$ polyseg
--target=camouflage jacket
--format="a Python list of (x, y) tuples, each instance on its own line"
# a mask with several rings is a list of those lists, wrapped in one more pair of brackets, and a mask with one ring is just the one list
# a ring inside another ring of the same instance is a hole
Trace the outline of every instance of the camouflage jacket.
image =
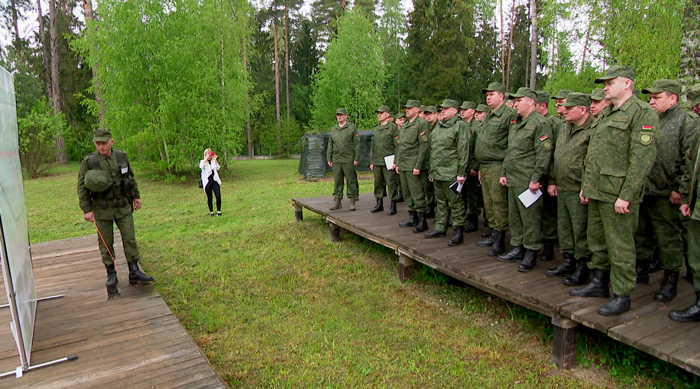
[(659, 121), (658, 116), (650, 105), (632, 96), (619, 107), (609, 106), (601, 113), (599, 120), (592, 133), (584, 165), (582, 187), (584, 196), (596, 200), (614, 203), (618, 198), (631, 202), (641, 202), (645, 180), (655, 160)]
[(121, 173), (119, 163), (114, 149), (110, 156), (106, 157), (95, 151), (101, 169), (109, 173), (113, 180), (113, 186), (107, 191), (99, 194), (93, 193), (85, 187), (84, 180), (85, 174), (93, 168), (88, 156), (84, 158), (79, 171), (77, 189), (79, 200), (79, 205), (84, 213), (93, 212), (97, 220), (112, 220), (121, 218), (133, 212), (133, 199), (140, 199), (140, 194), (128, 156), (124, 153), (127, 162), (128, 172), (124, 174)]
[(540, 182), (541, 178), (546, 175), (552, 155), (553, 145), (551, 141), (551, 127), (548, 121), (540, 114), (534, 111), (525, 120), (518, 116), (511, 121), (507, 153), (502, 165), (501, 176), (508, 178), (508, 186), (527, 186), (531, 182)]
[(496, 110), (489, 113), (486, 119), (482, 122), (475, 146), (475, 156), (478, 161), (479, 165), (498, 165), (502, 164), (505, 158), (508, 147), (509, 131), (511, 121), (516, 120), (517, 114), (514, 109), (503, 105)]
[(398, 127), (393, 123), (389, 122), (384, 125), (380, 124), (373, 129), (373, 133), (370, 151), (370, 164), (378, 166), (385, 166), (386, 164), (384, 158), (395, 153), (395, 137), (398, 133)]
[(594, 119), (593, 115), (589, 115), (588, 119), (580, 126), (576, 126), (571, 123), (566, 122), (559, 128), (556, 145), (554, 153), (552, 174), (550, 174), (550, 179), (549, 184), (553, 185), (557, 185), (559, 191), (573, 191), (578, 192), (581, 190), (581, 186), (583, 171), (583, 166), (587, 151), (593, 126)]
[(329, 136), (327, 151), (327, 161), (337, 163), (352, 163), (359, 160), (360, 156), (360, 140), (359, 133), (356, 126), (353, 123), (348, 122), (341, 128), (337, 123), (332, 127)]
[(407, 121), (399, 132), (396, 149), (396, 164), (401, 171), (412, 171), (413, 169), (424, 170), (429, 168), (428, 164), (428, 160), (430, 145), (430, 127), (428, 122), (420, 117), (416, 117), (413, 122)]
[(457, 176), (467, 177), (467, 162), (469, 158), (468, 150), (469, 136), (469, 125), (456, 115), (450, 119), (438, 123), (432, 132), (430, 141), (431, 145), (430, 177), (436, 180), (453, 182)]

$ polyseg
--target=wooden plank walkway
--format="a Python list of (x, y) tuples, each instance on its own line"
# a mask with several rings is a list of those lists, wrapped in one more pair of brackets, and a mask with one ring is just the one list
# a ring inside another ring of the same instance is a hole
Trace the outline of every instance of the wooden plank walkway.
[[(18, 380), (13, 376), (0, 379), (0, 388), (226, 388), (205, 357), (178, 321), (152, 285), (129, 285), (128, 270), (119, 238), (115, 244), (120, 295), (111, 301), (107, 301), (105, 269), (101, 262), (96, 235), (32, 245), (32, 253), (35, 281), (38, 298), (64, 294), (65, 297), (38, 302), (31, 366), (77, 354), (79, 359), (29, 371)], [(14, 370), (20, 364), (14, 341), (9, 329), (10, 315), (8, 308), (0, 311), (0, 373)], [(1, 278), (0, 287), (3, 291), (0, 304), (7, 303)]]
[[(482, 239), (479, 233), (465, 234), (465, 243), (456, 247), (447, 247), (447, 240), (451, 237), (452, 229), (448, 231), (447, 238), (425, 239), (422, 234), (414, 234), (411, 228), (399, 228), (398, 223), (408, 218), (406, 204), (399, 203), (397, 215), (389, 216), (385, 212), (372, 214), (368, 211), (376, 204), (372, 193), (365, 193), (357, 203), (357, 211), (349, 212), (349, 202), (344, 200), (342, 210), (330, 211), (333, 201), (332, 196), (292, 199), (297, 220), (302, 220), (304, 208), (321, 215), (328, 221), (332, 240), (339, 240), (341, 228), (395, 250), (399, 260), (399, 277), (403, 280), (410, 277), (414, 261), (422, 263), (484, 291), (551, 317), (555, 329), (553, 359), (561, 368), (573, 368), (576, 360), (576, 326), (581, 324), (605, 333), (612, 338), (665, 360), (700, 376), (700, 323), (678, 323), (668, 318), (669, 310), (682, 309), (695, 302), (695, 295), (690, 284), (684, 280), (680, 280), (678, 297), (668, 304), (656, 302), (652, 298), (659, 285), (662, 271), (652, 274), (649, 285), (638, 285), (632, 295), (632, 311), (616, 317), (605, 317), (597, 313), (598, 308), (610, 299), (600, 298), (582, 298), (569, 296), (570, 287), (563, 285), (561, 277), (549, 277), (543, 272), (546, 268), (558, 266), (563, 260), (559, 252), (552, 262), (539, 262), (533, 271), (526, 273), (517, 272), (518, 263), (503, 263), (487, 255), (488, 249), (476, 246), (476, 241)], [(481, 232), (487, 231), (480, 222)], [(431, 230), (434, 222), (429, 218)]]

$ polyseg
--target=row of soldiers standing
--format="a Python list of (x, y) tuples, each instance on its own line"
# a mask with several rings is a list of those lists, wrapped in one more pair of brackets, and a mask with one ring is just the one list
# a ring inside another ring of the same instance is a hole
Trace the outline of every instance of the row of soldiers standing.
[[(609, 298), (611, 285), (615, 296), (598, 310), (601, 315), (614, 316), (630, 310), (630, 296), (636, 283), (648, 283), (648, 271), (654, 257), (659, 259), (664, 276), (654, 299), (665, 303), (674, 299), (685, 256), (698, 300), (685, 310), (670, 312), (670, 318), (680, 321), (700, 321), (700, 213), (694, 215), (700, 166), (697, 143), (700, 121), (697, 114), (681, 109), (681, 85), (675, 80), (660, 80), (641, 92), (650, 94), (650, 105), (635, 97), (635, 68), (614, 66), (595, 82), (606, 84), (589, 94), (562, 91), (554, 98), (559, 116), (548, 113), (550, 94), (521, 87), (515, 94), (507, 94), (502, 83), (491, 83), (484, 91), (487, 105), (445, 100), (439, 109), (421, 106), (419, 101), (409, 100), (405, 106), (407, 116), (397, 115), (395, 126), (389, 108), (384, 106), (377, 111), (380, 124), (374, 130), (370, 160), (374, 172), (376, 205), (372, 212), (382, 211), (385, 185), (391, 202), (389, 214), (395, 214), (400, 190), (409, 208), (409, 220), (398, 224), (417, 233), (429, 230), (426, 220), (435, 209), (435, 229), (424, 234), (426, 238), (446, 237), (450, 218), (455, 234), (447, 243), (451, 246), (463, 243), (463, 233), (477, 231), (481, 194), (490, 230), (476, 245), (490, 247), (489, 254), (504, 262), (519, 262), (518, 271), (527, 272), (535, 267), (539, 250), (543, 248), (541, 261), (552, 260), (557, 239), (564, 259), (561, 265), (545, 270), (549, 276), (564, 276), (564, 285), (583, 287), (570, 290), (572, 296)], [(689, 90), (687, 97), (691, 108), (700, 113), (700, 85)], [(328, 155), (329, 165), (334, 157), (332, 142), (339, 140), (332, 130)], [(336, 180), (335, 208), (341, 208), (342, 176), (339, 193)], [(530, 205), (520, 199), (529, 193), (534, 196), (543, 195)], [(512, 251), (505, 253), (505, 236), (510, 229)], [(355, 135), (356, 146), (355, 165), (359, 159), (359, 137)], [(384, 157), (395, 154), (395, 161), (387, 167)], [(349, 179), (348, 197), (355, 208)], [(465, 196), (459, 195), (463, 185)]]

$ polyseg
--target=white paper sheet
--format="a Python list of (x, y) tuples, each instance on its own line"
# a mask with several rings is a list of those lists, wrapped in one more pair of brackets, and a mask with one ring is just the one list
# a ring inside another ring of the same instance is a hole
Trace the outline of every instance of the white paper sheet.
[(385, 157), (384, 157), (387, 170), (391, 170), (394, 163), (395, 157), (395, 155), (390, 155)]
[(542, 192), (539, 188), (536, 193), (532, 193), (529, 188), (528, 188), (518, 196), (519, 199), (526, 208), (528, 208), (539, 199), (542, 195)]
[(456, 180), (451, 186), (450, 184), (450, 189), (457, 192), (457, 193), (461, 193), (461, 192), (463, 188), (463, 184), (459, 184)]

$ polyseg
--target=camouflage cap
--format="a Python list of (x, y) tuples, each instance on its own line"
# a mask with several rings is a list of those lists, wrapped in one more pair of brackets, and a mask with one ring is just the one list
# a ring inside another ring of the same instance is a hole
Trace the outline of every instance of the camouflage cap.
[(405, 114), (401, 112), (399, 112), (396, 116), (397, 121), (399, 119), (405, 118)]
[(391, 113), (391, 110), (389, 106), (385, 105), (381, 105), (376, 111), (378, 113), (388, 112)]
[(110, 130), (106, 129), (95, 129), (93, 132), (93, 142), (107, 142), (112, 139), (112, 135)]
[(434, 106), (425, 106), (424, 111), (424, 112), (429, 113), (433, 113), (437, 112), (437, 108)]
[(421, 106), (421, 102), (418, 100), (408, 100), (404, 107), (407, 108), (419, 107)]
[(634, 89), (633, 92), (634, 96), (638, 98), (642, 97), (641, 96), (641, 90), (637, 89)]
[(469, 101), (464, 101), (460, 106), (459, 108), (464, 110), (469, 109), (473, 109), (476, 107), (476, 103)]
[(551, 97), (551, 99), (556, 100), (563, 99), (567, 99), (567, 96), (573, 91), (569, 90), (567, 90), (563, 89), (559, 91), (557, 95)]
[(338, 108), (336, 111), (336, 115), (347, 115), (347, 112), (345, 108)]
[(484, 94), (490, 91), (496, 91), (500, 92), (504, 94), (506, 93), (506, 89), (504, 85), (502, 83), (496, 82), (492, 82), (486, 88), (482, 90), (482, 94)]
[(613, 79), (618, 77), (622, 77), (627, 78), (634, 81), (636, 77), (636, 69), (631, 67), (621, 66), (618, 65), (610, 67), (605, 73), (604, 76), (595, 79), (595, 83), (604, 83), (604, 81)]
[(536, 91), (536, 97), (537, 95), (536, 102), (539, 103), (548, 103), (550, 99), (550, 93), (543, 91)]
[(660, 79), (655, 81), (652, 87), (641, 90), (643, 94), (654, 94), (664, 92), (669, 92), (676, 95), (680, 96), (682, 89), (681, 83), (675, 80), (665, 79)]
[(537, 95), (535, 91), (530, 88), (524, 87), (522, 87), (518, 89), (516, 93), (512, 94), (510, 94), (509, 99), (514, 99), (523, 97), (527, 97), (531, 98), (535, 100), (537, 99)]
[(440, 103), (440, 107), (445, 108), (459, 108), (459, 103), (455, 100), (449, 99), (445, 99), (441, 105)]
[(590, 107), (591, 103), (591, 95), (583, 93), (572, 92), (568, 94), (567, 101), (560, 105), (567, 107), (581, 106)]
[(425, 105), (420, 105), (419, 109), (420, 109), (421, 112), (424, 112), (425, 110)]
[(485, 104), (479, 104), (475, 109), (475, 111), (480, 112), (489, 112), (490, 108)]
[(591, 100), (599, 101), (605, 99), (605, 93), (603, 88), (596, 88), (592, 91), (591, 96)]
[(110, 175), (107, 171), (103, 170), (92, 169), (87, 172), (84, 177), (84, 183), (86, 188), (92, 192), (97, 193), (105, 192), (111, 188), (112, 184), (112, 179)]
[(700, 84), (694, 86), (689, 88), (688, 91), (686, 95), (690, 107), (694, 107), (699, 104), (700, 104)]

